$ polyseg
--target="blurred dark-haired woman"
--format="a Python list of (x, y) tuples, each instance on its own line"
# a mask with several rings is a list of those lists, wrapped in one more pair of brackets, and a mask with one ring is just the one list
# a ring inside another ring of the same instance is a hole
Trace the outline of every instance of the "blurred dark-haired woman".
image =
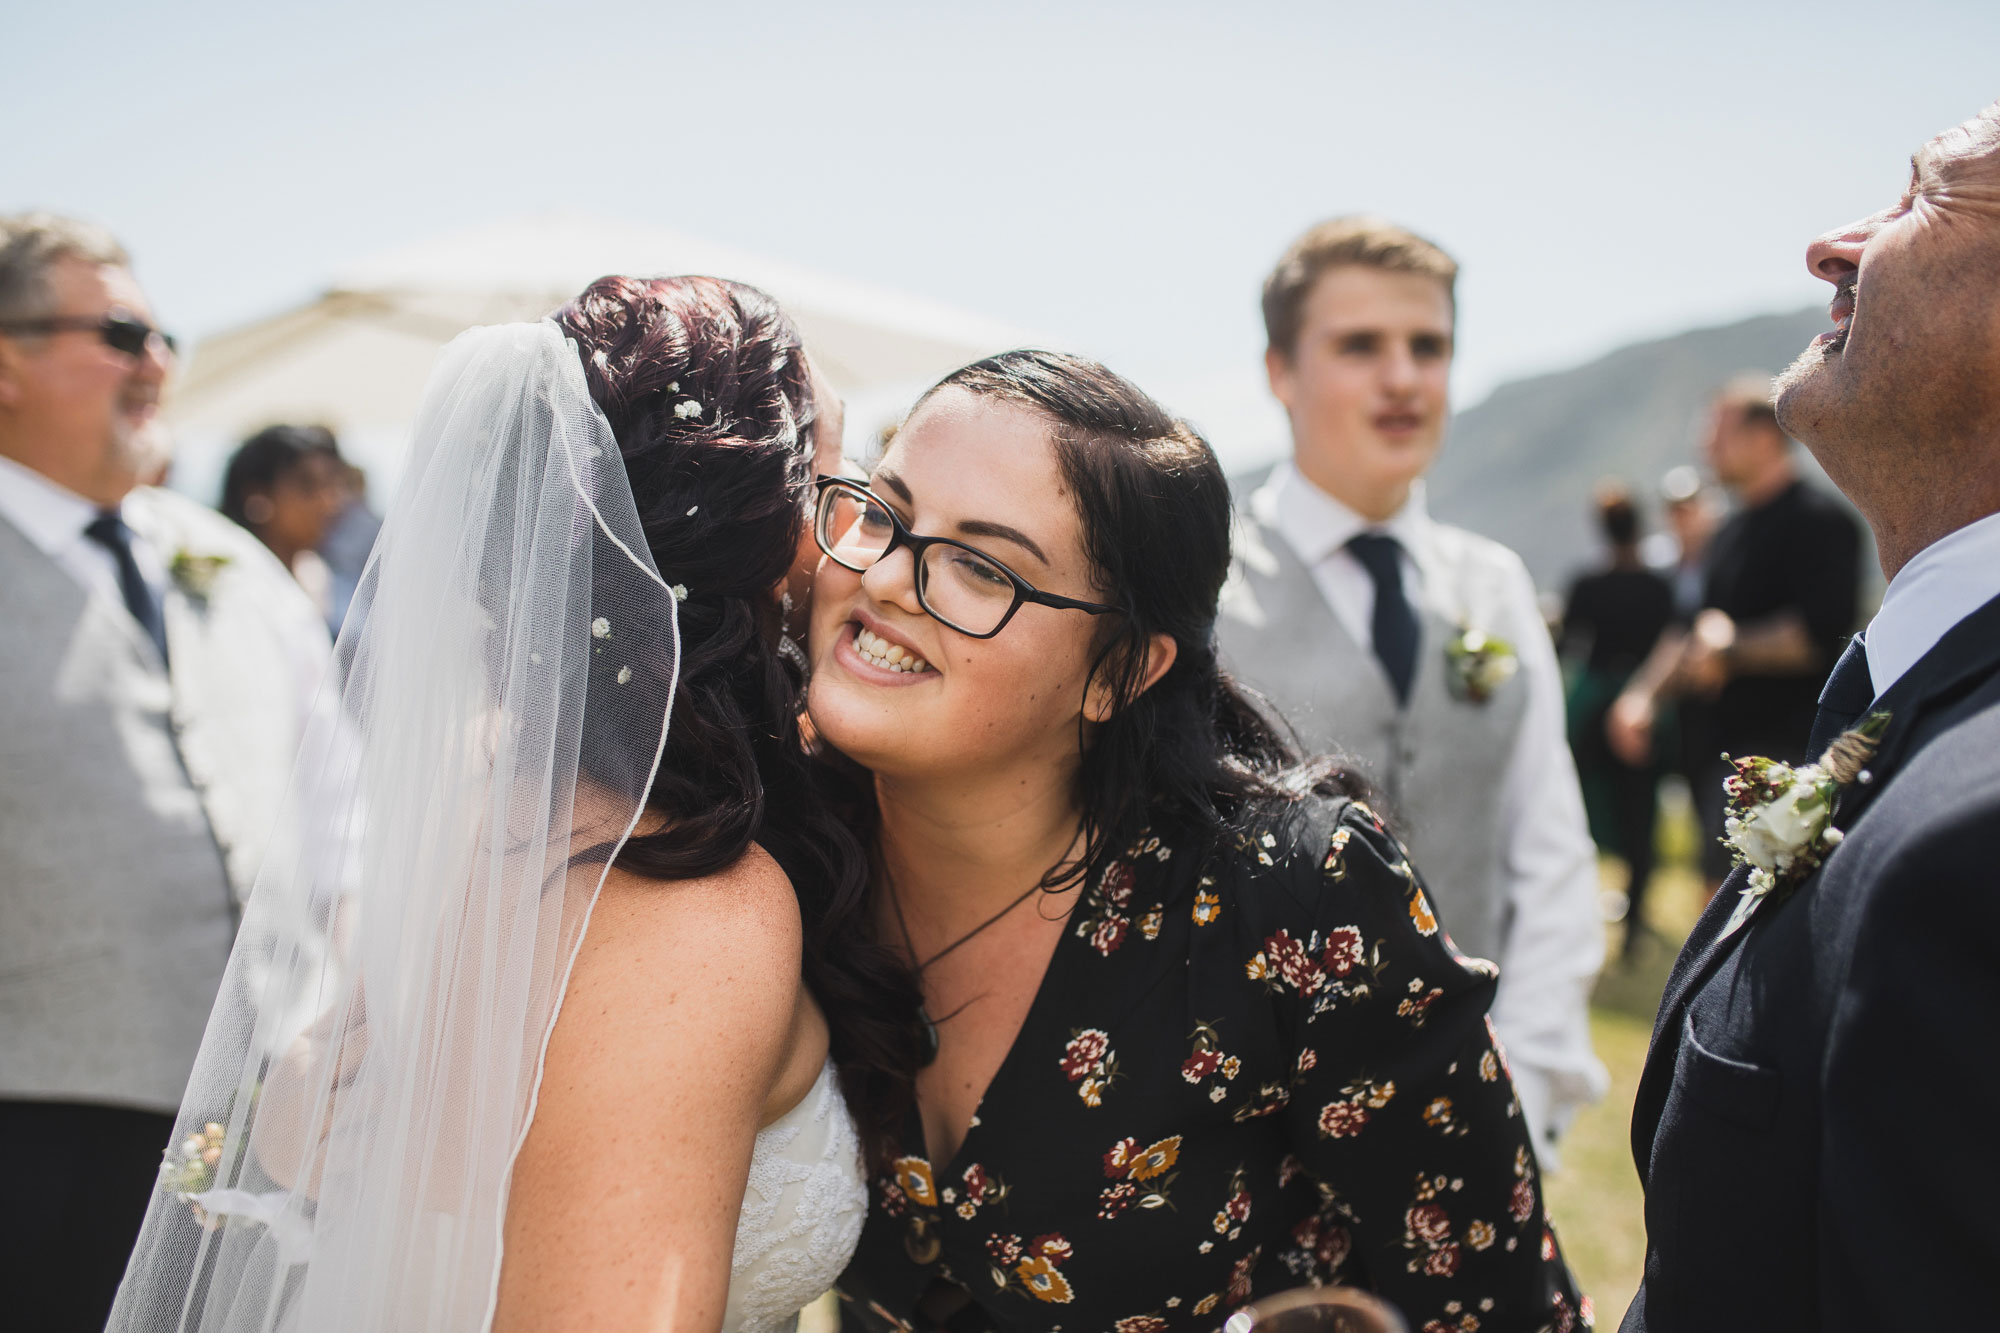
[(313, 599), (323, 619), (332, 621), (332, 573), (317, 551), (348, 499), (344, 464), (331, 431), (319, 426), (273, 425), (249, 437), (230, 458), (225, 469), (220, 511), (259, 539), (274, 554)]
[(858, 766), (856, 816), (875, 836), (874, 928), (919, 974), (928, 1062), (898, 1098), (901, 1140), (875, 1171), (868, 1229), (841, 1283), (845, 1326), (873, 1330), (1211, 1330), (1253, 1295), (1329, 1281), (1373, 1288), (1422, 1329), (1567, 1330), (1588, 1318), (1544, 1216), (1537, 1162), (1487, 1016), (1494, 970), (1455, 953), (1402, 849), (1338, 769), (1304, 764), (1218, 666), (1212, 628), (1229, 560), (1229, 494), (1215, 457), (1198, 434), (1101, 366), (1070, 356), (1016, 351), (956, 371), (919, 401), (864, 486), (823, 481), (815, 531), (826, 553), (814, 594), (810, 712), (817, 735)]
[(1560, 653), (1575, 664), (1567, 697), (1568, 735), (1582, 787), (1592, 835), (1599, 848), (1623, 859), (1629, 870), (1621, 916), (1624, 922), (1623, 954), (1632, 958), (1646, 935), (1642, 906), (1654, 871), (1660, 755), (1650, 755), (1635, 765), (1614, 753), (1606, 736), (1606, 719), (1611, 707), (1675, 617), (1672, 583), (1641, 560), (1639, 511), (1628, 490), (1618, 483), (1601, 483), (1594, 500), (1595, 517), (1609, 553), (1606, 566), (1576, 578), (1565, 601), (1558, 646)]

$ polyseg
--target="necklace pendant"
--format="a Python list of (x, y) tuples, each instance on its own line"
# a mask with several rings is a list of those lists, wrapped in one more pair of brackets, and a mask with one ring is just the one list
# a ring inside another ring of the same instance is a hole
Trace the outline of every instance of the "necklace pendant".
[(936, 1061), (940, 1049), (940, 1038), (936, 1024), (929, 1014), (926, 1006), (919, 1004), (917, 1013), (920, 1026), (922, 1043), (920, 1066), (927, 1067)]

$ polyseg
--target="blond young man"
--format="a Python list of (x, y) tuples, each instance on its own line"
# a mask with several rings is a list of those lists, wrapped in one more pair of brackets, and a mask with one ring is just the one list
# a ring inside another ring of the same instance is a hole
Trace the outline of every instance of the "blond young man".
[(1239, 520), (1237, 562), (1218, 627), (1222, 646), (1240, 678), (1264, 693), (1312, 749), (1349, 755), (1382, 791), (1460, 949), (1501, 965), (1493, 1020), (1506, 1043), (1523, 1110), (1545, 1161), (1577, 1108), (1601, 1094), (1606, 1078), (1590, 1047), (1586, 1001), (1603, 956), (1594, 856), (1564, 729), (1561, 677), (1527, 571), (1513, 551), (1428, 516), (1420, 479), (1437, 455), (1448, 420), (1457, 264), (1436, 245), (1381, 219), (1351, 216), (1321, 224), (1296, 240), (1264, 284), (1267, 375), (1292, 427), (1294, 454), (1251, 487)]

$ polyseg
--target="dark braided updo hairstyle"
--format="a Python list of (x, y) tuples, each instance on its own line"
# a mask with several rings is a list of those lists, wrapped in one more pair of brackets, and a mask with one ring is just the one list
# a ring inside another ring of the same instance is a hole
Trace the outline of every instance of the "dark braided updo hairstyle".
[(902, 961), (873, 941), (864, 917), (869, 867), (862, 845), (821, 796), (799, 727), (805, 680), (779, 650), (782, 629), (779, 591), (809, 521), (814, 411), (811, 380), (795, 325), (769, 295), (743, 284), (707, 277), (599, 279), (552, 317), (578, 348), (590, 392), (618, 441), (645, 538), (662, 576), (688, 590), (678, 612), (680, 659), (666, 748), (647, 802), (666, 822), (657, 832), (632, 837), (617, 856), (620, 867), (654, 878), (681, 879), (716, 873), (737, 862), (755, 841), (771, 854), (790, 879), (805, 921), (804, 977), (831, 1027), (832, 1054), (870, 1145), (879, 1150), (898, 1129), (869, 1108), (899, 1105), (918, 1068), (916, 985)]

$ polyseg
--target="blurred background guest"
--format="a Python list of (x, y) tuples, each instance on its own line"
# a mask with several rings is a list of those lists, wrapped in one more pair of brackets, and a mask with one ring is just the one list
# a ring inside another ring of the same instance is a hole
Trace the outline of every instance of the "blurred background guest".
[(331, 627), (337, 630), (332, 569), (318, 551), (350, 498), (345, 465), (331, 431), (319, 426), (274, 425), (257, 432), (242, 444), (226, 464), (220, 507), (223, 515), (252, 532), (294, 576)]
[(331, 574), (331, 596), (328, 619), (330, 630), (337, 636), (348, 615), (361, 575), (384, 521), (369, 503), (366, 471), (351, 463), (343, 463), (340, 474), (341, 501), (318, 549)]
[(1662, 573), (1671, 584), (1676, 618), (1689, 625), (1701, 607), (1705, 589), (1709, 545), (1722, 518), (1719, 498), (1694, 466), (1682, 465), (1669, 469), (1660, 480), (1659, 491), (1664, 527), (1642, 538), (1640, 552), (1647, 564)]
[(14, 1272), (34, 1274), (5, 1297), (8, 1325), (39, 1330), (101, 1330), (154, 1182), (251, 881), (329, 653), (324, 629), (306, 598), (262, 546), (203, 506), (139, 483), (161, 466), (157, 411), (174, 356), (116, 239), (99, 227), (47, 214), (0, 216), (0, 831), (0, 1139), (11, 1145), (8, 1208), (0, 1211), (0, 1247)]
[(1580, 1106), (1602, 1094), (1605, 1075), (1592, 1050), (1586, 1004), (1604, 953), (1596, 864), (1564, 731), (1562, 681), (1531, 578), (1512, 550), (1429, 517), (1420, 479), (1437, 455), (1449, 416), (1449, 378), (1454, 350), (1456, 262), (1436, 245), (1379, 218), (1329, 220), (1297, 239), (1264, 284), (1268, 382), (1289, 418), (1293, 456), (1250, 485), (1237, 536), (1238, 556), (1217, 626), (1221, 646), (1239, 678), (1262, 692), (1297, 730), (1307, 750), (1348, 754), (1382, 791), (1460, 949), (1501, 965), (1493, 1012), (1538, 1151), (1552, 1161), (1558, 1136)]
[[(1692, 465), (1682, 465), (1669, 469), (1661, 479), (1659, 489), (1665, 527), (1657, 536), (1663, 549), (1658, 559), (1649, 560), (1669, 581), (1673, 594), (1674, 617), (1669, 633), (1683, 634), (1693, 623), (1705, 600), (1709, 552), (1726, 508), (1722, 494)], [(1715, 758), (1723, 748), (1716, 738), (1713, 700), (1696, 694), (1661, 701), (1653, 730), (1653, 756), (1663, 778), (1673, 780), (1685, 802), (1679, 808), (1695, 812), (1695, 786), (1713, 779)], [(1698, 816), (1694, 820), (1693, 860), (1707, 882), (1717, 856)], [(1648, 936), (1644, 923), (1628, 918), (1624, 953), (1628, 960)]]
[(1707, 702), (1708, 735), (1695, 737), (1708, 751), (1696, 757), (1689, 779), (1703, 831), (1703, 872), (1710, 894), (1729, 870), (1729, 856), (1722, 843), (1726, 765), (1720, 752), (1803, 761), (1821, 686), (1856, 623), (1862, 574), (1861, 533), (1856, 519), (1833, 498), (1800, 480), (1791, 441), (1777, 423), (1768, 375), (1750, 372), (1727, 383), (1713, 404), (1704, 449), (1706, 463), (1737, 505), (1710, 542), (1701, 608), (1685, 633), (1667, 635), (1607, 715), (1607, 741), (1627, 763), (1641, 763), (1651, 754), (1660, 703), (1675, 696)]
[(1611, 752), (1605, 733), (1605, 715), (1673, 620), (1673, 589), (1666, 576), (1648, 567), (1641, 557), (1639, 512), (1628, 489), (1618, 482), (1599, 484), (1594, 505), (1598, 525), (1609, 550), (1607, 565), (1575, 580), (1564, 603), (1558, 647), (1561, 656), (1577, 663), (1568, 689), (1568, 733), (1581, 784), (1592, 837), (1600, 849), (1624, 860), (1629, 871), (1623, 897), (1606, 916), (1625, 921), (1624, 950), (1629, 957), (1644, 931), (1643, 901), (1653, 874), (1659, 767), (1652, 757), (1634, 764)]

